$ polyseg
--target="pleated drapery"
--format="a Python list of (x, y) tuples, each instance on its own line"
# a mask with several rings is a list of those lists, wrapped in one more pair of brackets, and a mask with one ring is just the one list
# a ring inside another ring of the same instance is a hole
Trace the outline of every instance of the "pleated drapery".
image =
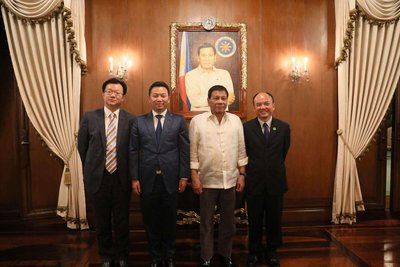
[(76, 147), (76, 135), (79, 125), (80, 92), (81, 88), (81, 74), (86, 68), (86, 52), (84, 34), (84, 0), (57, 1), (39, 0), (0, 0), (2, 14), (13, 66), (20, 94), (29, 119), (46, 144), (64, 163), (64, 168), (60, 183), (57, 213), (65, 219), (69, 228), (76, 229), (87, 229), (86, 209), (81, 162)]
[(336, 62), (338, 74), (338, 93), (339, 127), (337, 131), (338, 137), (338, 147), (332, 213), (332, 223), (346, 223), (351, 224), (356, 222), (356, 212), (364, 210), (364, 205), (357, 170), (356, 161), (366, 149), (377, 131), (380, 124), (384, 118), (396, 88), (400, 73), (400, 27), (399, 23), (400, 9), (400, 0), (357, 0), (335, 0), (336, 20)]

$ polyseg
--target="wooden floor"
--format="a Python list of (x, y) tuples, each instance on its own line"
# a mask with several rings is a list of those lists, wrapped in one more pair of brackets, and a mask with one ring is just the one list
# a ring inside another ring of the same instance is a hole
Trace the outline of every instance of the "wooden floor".
[[(388, 220), (375, 220), (359, 222), (351, 226), (337, 226), (333, 225), (319, 226), (284, 227), (284, 245), (279, 252), (282, 266), (338, 266), (342, 267), (351, 266), (400, 266), (400, 220), (392, 219)], [(97, 247), (94, 231), (77, 231), (65, 229), (62, 224), (30, 227), (9, 227), (0, 229), (0, 266), (100, 266), (101, 260), (97, 254)], [(176, 262), (178, 266), (199, 266), (199, 248), (198, 227), (187, 227), (180, 227), (178, 233)], [(131, 266), (148, 266), (149, 259), (144, 231), (130, 231), (130, 248), (129, 259)], [(233, 258), (239, 266), (246, 266), (247, 252), (246, 245), (247, 233), (246, 228), (239, 228), (234, 240)], [(220, 266), (219, 262), (215, 259), (213, 266)]]

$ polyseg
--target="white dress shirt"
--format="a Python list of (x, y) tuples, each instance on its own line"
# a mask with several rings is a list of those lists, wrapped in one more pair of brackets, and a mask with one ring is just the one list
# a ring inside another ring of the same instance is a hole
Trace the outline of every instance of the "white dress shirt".
[(235, 186), (239, 175), (238, 167), (247, 165), (248, 161), (245, 146), (242, 122), (238, 116), (226, 112), (220, 124), (217, 118), (210, 112), (205, 112), (194, 117), (191, 122), (189, 128), (190, 150), (190, 168), (195, 169), (199, 171), (199, 175), (203, 188), (209, 188), (228, 189)]
[(152, 111), (153, 117), (154, 129), (156, 130), (158, 124), (158, 120), (156, 116), (157, 115), (162, 115), (161, 120), (160, 118), (162, 127), (164, 127), (164, 123), (166, 114), (167, 112), (167, 108), (164, 112), (160, 113), (158, 113), (153, 110)]
[(230, 95), (234, 95), (233, 83), (230, 75), (227, 70), (220, 69), (213, 67), (213, 71), (207, 71), (198, 66), (198, 67), (188, 72), (185, 76), (185, 83), (186, 93), (191, 105), (191, 111), (209, 111), (208, 100), (208, 92), (211, 87), (215, 85), (221, 85), (225, 87)]
[(108, 127), (110, 123), (110, 114), (113, 113), (116, 115), (116, 131), (118, 134), (118, 125), (119, 113), (120, 109), (117, 109), (117, 110), (113, 112), (108, 109), (108, 108), (104, 106), (105, 118), (105, 133), (107, 134)]

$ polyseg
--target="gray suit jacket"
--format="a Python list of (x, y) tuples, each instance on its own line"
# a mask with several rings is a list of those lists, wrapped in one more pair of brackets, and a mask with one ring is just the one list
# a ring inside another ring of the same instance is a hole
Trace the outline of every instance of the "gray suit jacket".
[[(84, 180), (85, 189), (90, 193), (96, 193), (100, 187), (105, 169), (106, 149), (105, 123), (104, 114), (104, 109), (103, 108), (85, 113), (81, 121), (78, 136), (78, 150), (83, 164)], [(127, 111), (120, 109), (118, 122), (117, 143), (117, 167), (121, 184), (127, 190), (131, 190), (131, 181), (129, 177), (128, 159), (129, 137), (130, 127), (136, 123), (136, 117)]]
[(177, 192), (179, 179), (183, 177), (189, 178), (190, 173), (189, 166), (189, 148), (188, 129), (184, 117), (168, 111), (166, 114), (161, 137), (160, 144), (157, 143), (156, 138), (152, 112), (139, 116), (136, 123), (131, 129), (130, 144), (130, 173), (131, 177), (140, 181), (141, 189), (141, 193), (151, 193), (153, 188), (157, 169), (161, 170), (167, 192), (171, 194)]

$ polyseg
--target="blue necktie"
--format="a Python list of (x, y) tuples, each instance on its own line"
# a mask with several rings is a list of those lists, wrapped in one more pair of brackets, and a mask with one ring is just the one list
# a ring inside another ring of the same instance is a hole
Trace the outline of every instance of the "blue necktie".
[(156, 132), (156, 138), (158, 143), (160, 142), (162, 130), (161, 119), (164, 116), (159, 114), (157, 116), (156, 114), (157, 121), (158, 119), (157, 126), (155, 134)]
[(269, 128), (267, 123), (265, 123), (263, 124), (264, 132), (264, 136), (267, 143), (268, 140), (269, 132)]

